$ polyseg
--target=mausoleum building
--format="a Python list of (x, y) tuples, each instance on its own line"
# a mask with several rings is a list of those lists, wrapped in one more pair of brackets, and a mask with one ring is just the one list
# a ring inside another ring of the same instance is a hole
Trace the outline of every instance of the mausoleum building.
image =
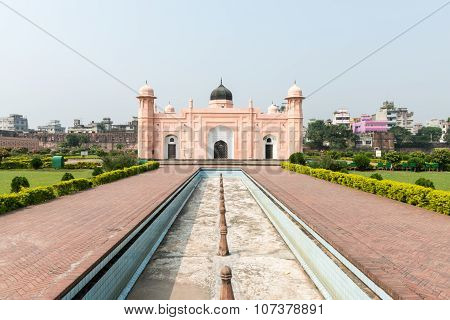
[(266, 114), (253, 105), (251, 98), (247, 107), (235, 107), (233, 103), (233, 94), (221, 82), (219, 86), (211, 92), (208, 106), (203, 108), (196, 108), (191, 98), (187, 105), (178, 114), (170, 103), (164, 108), (164, 112), (158, 112), (155, 106), (156, 97), (153, 89), (147, 83), (139, 89), (138, 134), (138, 157), (144, 159), (287, 159), (293, 152), (301, 152), (303, 148), (302, 141), (303, 120), (302, 103), (304, 98), (301, 89), (294, 83), (289, 89), (286, 99), (286, 104), (283, 110), (272, 104)]

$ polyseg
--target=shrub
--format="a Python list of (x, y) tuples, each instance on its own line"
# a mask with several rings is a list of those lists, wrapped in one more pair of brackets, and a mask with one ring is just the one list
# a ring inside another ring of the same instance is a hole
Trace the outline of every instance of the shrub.
[(120, 154), (116, 154), (103, 157), (103, 166), (107, 172), (108, 171), (117, 170), (122, 169), (133, 166), (137, 164), (137, 159), (134, 157), (128, 154), (124, 153), (118, 153)]
[(434, 184), (431, 180), (424, 178), (418, 178), (420, 179), (416, 180), (415, 184), (421, 186), (428, 188), (430, 188), (435, 189)]
[(57, 196), (61, 196), (66, 195), (73, 193), (91, 188), (93, 184), (91, 183), (93, 182), (88, 179), (72, 179), (74, 180), (65, 181), (52, 185), (54, 189)]
[(357, 169), (360, 170), (366, 170), (371, 169), (370, 163), (370, 159), (367, 155), (363, 153), (358, 153), (360, 154), (356, 154), (353, 158), (353, 162), (355, 163)]
[(305, 165), (306, 163), (305, 157), (304, 157), (303, 153), (299, 152), (297, 152), (290, 155), (289, 160), (290, 162), (296, 164), (300, 164)]
[(329, 155), (326, 155), (322, 157), (319, 163), (319, 167), (325, 169), (335, 171), (339, 171), (347, 168), (347, 162), (345, 161), (339, 161), (332, 159), (333, 158)]
[(377, 173), (375, 173), (371, 175), (370, 178), (375, 179), (381, 181), (379, 180), (383, 180), (383, 176), (382, 178), (381, 174)]
[(39, 204), (55, 198), (56, 198), (53, 187), (52, 186), (48, 186), (46, 187), (37, 187), (29, 189), (22, 190), (22, 191), (18, 193), (20, 197), (20, 201), (22, 206), (25, 206)]
[(11, 184), (11, 192), (12, 192), (16, 193), (20, 191), (22, 187), (25, 188), (29, 188), (30, 186), (30, 185), (26, 177), (17, 176), (13, 178)]
[(413, 168), (414, 168), (414, 171), (420, 171), (424, 170), (425, 166), (425, 161), (423, 158), (417, 157), (411, 157), (408, 161), (408, 165)]
[(344, 168), (339, 171), (340, 172), (346, 174), (350, 173), (349, 172), (348, 169)]
[(401, 155), (398, 152), (392, 151), (386, 153), (384, 158), (389, 162), (393, 164), (394, 165), (400, 162), (402, 159)]
[(10, 156), (11, 155), (9, 150), (8, 150), (5, 148), (0, 148), (0, 163), (4, 157), (5, 158), (6, 158)]
[(95, 167), (92, 172), (92, 176), (94, 176), (94, 177), (99, 175), (105, 172), (103, 170), (101, 167)]
[(435, 148), (432, 152), (430, 156), (432, 162), (438, 163), (439, 165), (439, 170), (445, 170), (450, 163), (450, 149), (439, 148)]
[(326, 155), (330, 156), (332, 160), (337, 160), (341, 158), (342, 154), (340, 151), (332, 150), (330, 150), (326, 152)]
[(65, 172), (61, 179), (61, 181), (67, 181), (75, 179), (73, 175), (70, 173), (66, 172), (66, 174)]
[(36, 157), (32, 158), (32, 159), (30, 163), (31, 167), (36, 170), (42, 168), (43, 166), (43, 162), (41, 158), (39, 157)]
[(97, 175), (96, 177), (92, 178), (93, 185), (96, 186), (112, 182), (117, 180), (144, 172), (156, 169), (159, 167), (159, 162), (150, 161), (142, 165), (134, 166), (127, 168), (106, 172), (102, 174)]
[(432, 189), (417, 185), (387, 180), (380, 181), (353, 174), (347, 174), (321, 169), (315, 169), (305, 166), (294, 164), (287, 162), (282, 162), (281, 166), (285, 169), (299, 173), (309, 175), (321, 179), (353, 188), (413, 205), (429, 209), (443, 214), (450, 215), (450, 192)]

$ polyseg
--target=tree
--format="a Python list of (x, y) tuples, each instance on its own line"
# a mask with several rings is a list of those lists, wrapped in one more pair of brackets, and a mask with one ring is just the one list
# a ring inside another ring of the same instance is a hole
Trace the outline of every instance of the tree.
[(416, 136), (416, 141), (419, 142), (439, 142), (440, 139), (442, 135), (442, 129), (438, 127), (424, 127), (420, 129), (419, 130)]
[(317, 120), (310, 123), (308, 126), (306, 137), (309, 146), (315, 149), (324, 149), (324, 143), (329, 142), (331, 149), (343, 149), (347, 148), (350, 141), (356, 141), (356, 137), (353, 133), (351, 129), (343, 125), (328, 125), (322, 120)]
[(82, 143), (88, 143), (89, 141), (89, 137), (85, 135), (81, 134), (71, 133), (72, 134), (68, 134), (65, 138), (65, 146), (70, 147), (77, 147), (81, 146)]
[(317, 120), (308, 124), (307, 135), (306, 133), (306, 138), (308, 141), (308, 145), (315, 149), (323, 149), (324, 143), (326, 141), (327, 131), (325, 123), (323, 120)]
[(348, 142), (356, 140), (353, 133), (351, 129), (343, 125), (327, 125), (326, 128), (326, 140), (330, 143), (330, 147), (334, 149), (344, 149), (348, 146)]
[(389, 129), (389, 132), (393, 134), (395, 139), (395, 143), (399, 145), (412, 142), (412, 135), (410, 131), (402, 127), (396, 126), (394, 126)]

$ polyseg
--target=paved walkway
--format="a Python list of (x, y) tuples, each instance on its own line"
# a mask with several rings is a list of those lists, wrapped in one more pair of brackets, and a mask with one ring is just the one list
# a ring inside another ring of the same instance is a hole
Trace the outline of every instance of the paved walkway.
[(315, 231), (324, 238), (370, 278), (393, 297), (399, 299), (450, 299), (450, 217), (385, 198), (303, 175), (272, 167), (250, 167), (245, 169), (248, 173), (288, 207)]
[(146, 217), (195, 171), (196, 167), (178, 167), (165, 167), (76, 194), (63, 197), (41, 205), (26, 208), (0, 216), (0, 299), (54, 299), (75, 280), (87, 270)]

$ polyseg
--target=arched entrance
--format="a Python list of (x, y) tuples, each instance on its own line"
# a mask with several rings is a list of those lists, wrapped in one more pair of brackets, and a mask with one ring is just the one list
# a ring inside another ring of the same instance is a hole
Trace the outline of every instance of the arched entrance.
[(228, 157), (228, 147), (227, 143), (221, 140), (218, 140), (214, 145), (214, 159), (227, 159)]
[(210, 159), (234, 159), (234, 134), (233, 130), (229, 127), (221, 125), (211, 128), (208, 133), (207, 158)]
[(263, 140), (264, 142), (264, 159), (277, 159), (277, 154), (275, 137), (271, 135), (267, 135), (269, 136), (265, 136)]
[(164, 158), (167, 159), (177, 159), (178, 154), (177, 145), (178, 140), (177, 136), (173, 135), (167, 135), (165, 139), (165, 143), (164, 154), (165, 154)]

